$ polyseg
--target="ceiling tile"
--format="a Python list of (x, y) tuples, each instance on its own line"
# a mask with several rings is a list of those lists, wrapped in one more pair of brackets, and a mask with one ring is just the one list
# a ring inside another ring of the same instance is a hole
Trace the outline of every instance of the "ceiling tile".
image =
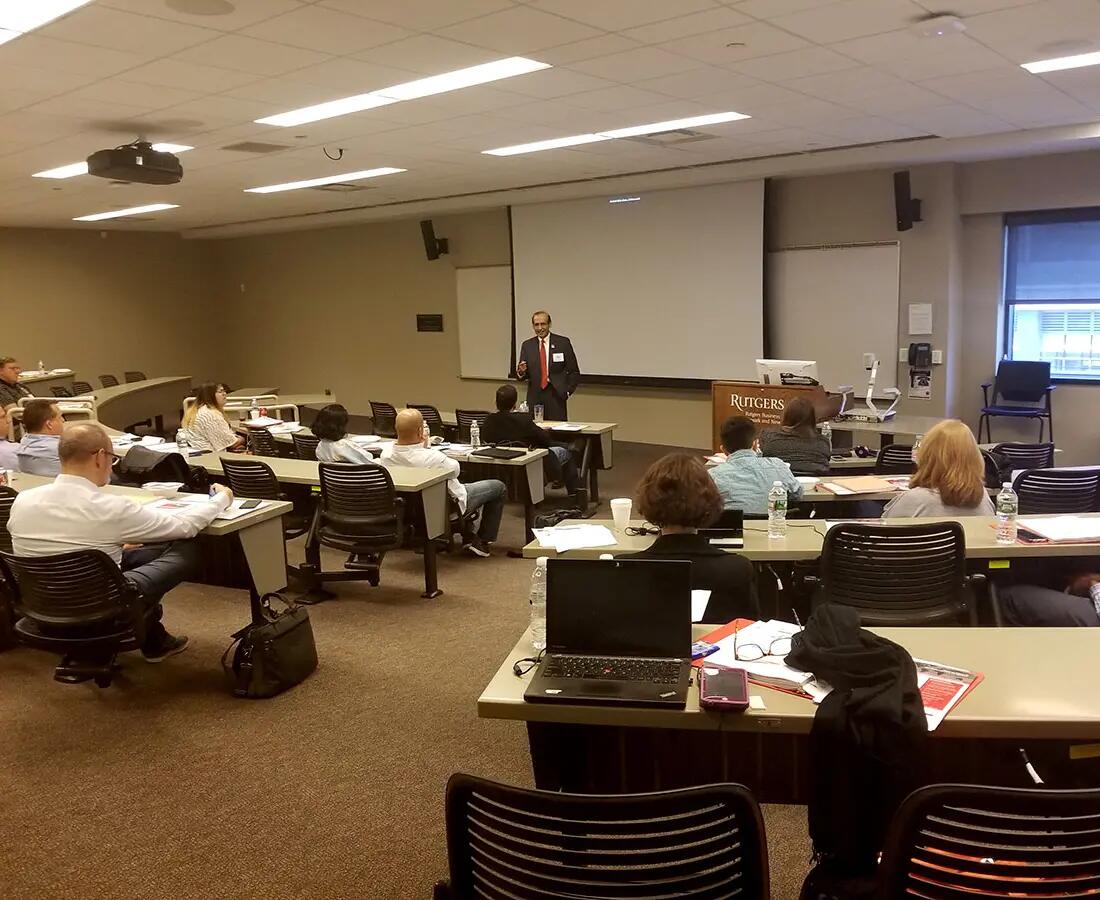
[(646, 78), (674, 74), (698, 67), (696, 60), (655, 47), (643, 47), (573, 64), (571, 68), (584, 73), (624, 83), (629, 83)]
[(164, 58), (127, 71), (123, 77), (128, 81), (167, 87), (183, 87), (203, 93), (218, 93), (257, 81), (259, 76), (214, 66), (203, 66), (171, 58)]
[(235, 98), (259, 102), (278, 111), (285, 111), (328, 101), (336, 98), (362, 92), (354, 87), (338, 90), (302, 80), (296, 71), (293, 75), (265, 79), (227, 91), (224, 95), (227, 99)]
[(356, 58), (379, 65), (390, 66), (425, 74), (437, 74), (484, 63), (501, 58), (500, 54), (489, 49), (432, 35), (419, 35), (355, 54)]
[(965, 34), (955, 34), (933, 39), (924, 38), (909, 31), (897, 31), (864, 37), (831, 45), (833, 50), (906, 79), (917, 81), (928, 78), (984, 70), (1003, 63), (1002, 57)]
[(68, 93), (66, 97), (75, 101), (86, 100), (117, 104), (121, 107), (140, 108), (144, 113), (200, 99), (203, 95), (197, 92), (155, 85), (150, 85), (128, 81), (123, 76), (99, 81)]
[(148, 0), (98, 0), (97, 5), (111, 8), (204, 27), (224, 31), (233, 31), (302, 6), (300, 0), (233, 0), (231, 12), (217, 15), (199, 15), (176, 10), (162, 2), (154, 4)]
[(1014, 66), (1007, 66), (1003, 69), (932, 79), (922, 82), (922, 86), (962, 103), (968, 104), (1022, 128), (1037, 127), (1052, 124), (1064, 124), (1094, 120), (1096, 115), (1085, 105), (1061, 92), (1052, 85)]
[(730, 65), (730, 69), (743, 75), (764, 81), (780, 83), (801, 78), (860, 67), (858, 62), (829, 48), (819, 47), (810, 47), (799, 51), (777, 54)]
[(864, 112), (883, 113), (893, 113), (909, 108), (927, 107), (942, 102), (936, 93), (883, 72), (867, 67), (861, 67), (784, 82), (784, 86), (818, 98), (844, 104)]
[(293, 74), (294, 80), (318, 85), (331, 90), (333, 97), (347, 96), (391, 86), (420, 78), (420, 73), (388, 66), (378, 65), (354, 58), (338, 57), (316, 65), (297, 70)]
[(271, 76), (284, 74), (300, 68), (317, 64), (325, 60), (325, 56), (314, 51), (273, 43), (239, 35), (225, 35), (217, 39), (175, 54), (176, 59), (201, 65), (219, 66), (239, 71)]
[(78, 97), (68, 94), (63, 94), (37, 103), (32, 107), (32, 111), (48, 116), (69, 120), (71, 130), (73, 123), (87, 124), (112, 120), (125, 121), (136, 120), (149, 111), (145, 108), (137, 105), (133, 106)]
[(351, 54), (368, 48), (402, 39), (411, 35), (409, 31), (400, 27), (359, 17), (318, 6), (307, 6), (243, 29), (241, 33), (248, 36), (337, 55)]
[(825, 6), (837, 2), (837, 0), (738, 0), (729, 4), (735, 9), (754, 18), (761, 19), (767, 19), (776, 18), (798, 12)]
[(809, 46), (806, 41), (774, 26), (764, 23), (751, 23), (747, 25), (734, 27), (680, 39), (662, 44), (662, 48), (712, 64), (733, 66), (744, 60), (801, 49)]
[(613, 34), (607, 34), (538, 51), (539, 60), (554, 66), (563, 66), (577, 62), (637, 48), (639, 44), (622, 36)]
[(1100, 68), (1094, 67), (1089, 67), (1044, 74), (1043, 79), (1067, 95), (1087, 105), (1092, 109), (1100, 111)]
[(5, 64), (38, 67), (48, 64), (48, 67), (59, 71), (77, 73), (92, 77), (105, 77), (144, 64), (148, 59), (135, 53), (114, 50), (47, 38), (37, 34), (28, 34), (3, 45), (2, 53)]
[(968, 32), (988, 47), (1018, 62), (1092, 51), (1100, 47), (1100, 4), (1086, 0), (1044, 0), (1036, 3), (975, 16), (967, 20)]
[(599, 35), (599, 30), (583, 24), (527, 7), (514, 7), (507, 10), (457, 24), (438, 30), (440, 36), (496, 50), (506, 55), (519, 55)]
[(73, 13), (45, 26), (38, 32), (41, 36), (111, 49), (134, 52), (150, 59), (167, 54), (219, 37), (221, 33), (214, 30), (116, 10), (93, 4), (78, 9)]
[[(1002, 9), (1034, 3), (1037, 0), (953, 0), (949, 5), (950, 11), (961, 17), (967, 17)], [(939, 0), (917, 0), (918, 3), (930, 12), (940, 12), (945, 8), (944, 3)]]
[(641, 90), (627, 85), (616, 85), (616, 86), (595, 91), (572, 95), (565, 101), (580, 108), (601, 111), (614, 111), (649, 106), (668, 101), (668, 97), (653, 92)]
[(370, 0), (369, 4), (361, 0), (321, 0), (320, 6), (367, 17), (417, 31), (430, 31), (465, 20), (510, 8), (514, 5), (510, 0), (426, 0)]
[(735, 90), (738, 86), (745, 87), (757, 84), (753, 79), (719, 67), (705, 66), (676, 74), (637, 81), (634, 86), (644, 90), (649, 90), (675, 97), (690, 99), (710, 97), (719, 92)]
[(835, 3), (771, 19), (777, 25), (816, 43), (826, 44), (872, 34), (905, 28), (928, 12), (912, 0), (841, 0)]
[(274, 103), (226, 95), (215, 95), (175, 105), (162, 111), (162, 115), (195, 119), (205, 123), (211, 123), (210, 127), (215, 128), (227, 124), (250, 122), (257, 128), (268, 127), (254, 125), (253, 120), (281, 111), (282, 106)]
[(780, 126), (787, 127), (825, 128), (831, 122), (855, 117), (855, 111), (848, 107), (821, 99), (808, 97), (790, 102), (769, 104), (763, 107), (752, 106), (754, 109), (761, 108), (760, 120), (764, 127), (755, 130), (766, 130)]
[(616, 31), (715, 8), (719, 5), (712, 0), (657, 0), (653, 3), (642, 0), (599, 0), (595, 2), (588, 0), (528, 0), (528, 5), (609, 31)]
[(838, 120), (818, 126), (821, 130), (838, 136), (849, 142), (858, 143), (888, 141), (924, 136), (927, 132), (880, 117), (858, 117), (849, 119)]
[(720, 7), (625, 30), (624, 35), (634, 40), (648, 44), (660, 43), (709, 32), (752, 23), (750, 18), (727, 7)]
[(904, 121), (912, 126), (946, 138), (963, 137), (991, 133), (998, 133), (1012, 131), (1013, 127), (1010, 123), (962, 104), (949, 103), (925, 109), (908, 110), (903, 114)]
[(43, 67), (35, 67), (9, 64), (0, 53), (0, 94), (10, 90), (16, 90), (29, 94), (34, 94), (39, 99), (55, 94), (79, 88), (88, 84), (89, 79), (85, 75)]
[(525, 74), (508, 79), (501, 83), (507, 90), (526, 96), (540, 98), (556, 98), (615, 86), (615, 82), (563, 68), (558, 68)]

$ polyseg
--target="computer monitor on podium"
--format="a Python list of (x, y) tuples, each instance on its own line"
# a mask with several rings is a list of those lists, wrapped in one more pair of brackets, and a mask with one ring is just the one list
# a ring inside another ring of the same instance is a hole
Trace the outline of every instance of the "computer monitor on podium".
[(759, 384), (803, 386), (815, 386), (819, 384), (817, 362), (808, 360), (757, 359), (756, 364)]

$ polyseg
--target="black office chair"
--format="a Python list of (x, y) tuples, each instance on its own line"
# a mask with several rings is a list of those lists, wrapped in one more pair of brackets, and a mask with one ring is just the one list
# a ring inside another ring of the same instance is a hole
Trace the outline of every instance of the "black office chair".
[(1097, 835), (1100, 831), (1100, 790), (1029, 789), (946, 784), (925, 787), (913, 792), (897, 811), (888, 832), (879, 869), (879, 900), (900, 900), (918, 897), (928, 900), (959, 900), (963, 898), (1078, 898), (1100, 894), (1100, 854), (1097, 850)]
[(139, 648), (145, 632), (143, 609), (137, 588), (124, 578), (119, 568), (108, 555), (98, 550), (82, 550), (40, 557), (19, 557), (0, 551), (0, 564), (6, 581), (14, 588), (16, 605), (21, 615), (14, 627), (21, 643), (61, 655), (63, 661), (55, 668), (54, 679), (68, 684), (91, 680), (104, 689), (110, 685), (117, 670), (116, 658), (118, 653)]
[[(14, 625), (18, 615), (15, 605), (15, 587), (9, 583), (0, 565), (0, 649), (7, 649), (15, 644)], [(0, 552), (12, 553), (12, 543), (10, 533), (7, 528), (11, 507), (17, 494), (15, 490), (6, 486), (0, 486)]]
[(829, 602), (851, 606), (859, 610), (862, 625), (929, 625), (962, 620), (968, 616), (971, 624), (976, 624), (976, 610), (972, 586), (981, 576), (966, 576), (965, 540), (962, 527), (957, 521), (921, 523), (913, 526), (844, 523), (831, 528), (825, 537), (820, 566), (820, 583), (813, 577), (806, 579), (810, 584), (818, 585), (813, 604)]
[(114, 375), (99, 375), (100, 382), (103, 388), (109, 388), (119, 385), (119, 380)]
[(93, 389), (90, 383), (82, 381), (74, 381), (74, 394), (77, 396), (87, 395), (93, 393)]
[(296, 455), (300, 459), (317, 461), (316, 450), (319, 444), (320, 439), (312, 435), (301, 433), (292, 433), (292, 440)]
[(54, 397), (61, 398), (68, 398), (73, 396), (73, 393), (66, 387), (58, 385), (59, 386), (51, 386), (51, 391)]
[(132, 383), (147, 380), (146, 376), (143, 372), (137, 371), (124, 371), (124, 381), (127, 383)]
[(470, 427), (476, 421), (480, 427), (483, 422), (491, 414), (487, 411), (483, 410), (456, 409), (455, 413), (457, 425), (459, 441), (465, 443), (470, 442)]
[(1050, 468), (1054, 466), (1054, 457), (1055, 445), (1051, 443), (1027, 443), (1010, 442), (998, 444), (992, 448), (992, 453), (1001, 456), (1009, 466), (1010, 470)]
[(428, 424), (431, 435), (445, 436), (446, 430), (443, 420), (437, 408), (431, 405), (415, 404), (409, 403), (406, 407), (420, 411), (425, 422)]
[(276, 457), (280, 456), (275, 438), (267, 428), (249, 428), (247, 435), (248, 449), (254, 454), (259, 456)]
[(1032, 469), (1020, 473), (1013, 482), (1013, 487), (1019, 498), (1019, 514), (1040, 514), (1100, 512), (1100, 468), (1079, 469)]
[[(396, 495), (391, 475), (383, 466), (371, 464), (322, 463), (318, 467), (321, 491), (306, 545), (307, 564), (300, 570), (318, 587), (321, 582), (365, 579), (373, 586), (379, 586), (381, 565), (387, 551), (401, 547), (404, 537), (404, 500)], [(322, 572), (320, 552), (321, 545), (349, 553), (344, 572)]]
[(915, 470), (915, 464), (912, 457), (912, 445), (894, 444), (889, 444), (880, 448), (876, 459), (874, 471), (876, 475), (903, 475), (912, 474)]
[(434, 900), (472, 900), (476, 897), (600, 898), (655, 897), (739, 897), (767, 900), (771, 893), (764, 825), (759, 806), (747, 788), (732, 783), (640, 794), (590, 795), (522, 789), (459, 773), (449, 779), (446, 796), (446, 823), (450, 878), (435, 885)]
[[(1051, 400), (1051, 394), (1055, 387), (1050, 381), (1050, 362), (1001, 360), (994, 381), (982, 383), (983, 403), (979, 420), (978, 441), (981, 442), (982, 429), (984, 424), (988, 441), (992, 443), (991, 430), (991, 419), (999, 417), (1037, 419), (1040, 425), (1038, 440), (1042, 443), (1044, 435), (1044, 422), (1049, 426), (1049, 440), (1054, 441)], [(989, 389), (993, 387), (993, 400), (990, 404)]]
[(391, 404), (380, 402), (370, 401), (372, 424), (374, 433), (384, 437), (396, 437), (396, 422), (397, 410)]
[[(281, 489), (278, 481), (271, 468), (264, 462), (253, 459), (222, 459), (222, 467), (230, 488), (237, 497), (276, 501), (285, 501), (289, 498)], [(309, 528), (312, 510), (305, 512), (293, 512), (283, 517), (284, 540), (291, 540), (305, 534)]]

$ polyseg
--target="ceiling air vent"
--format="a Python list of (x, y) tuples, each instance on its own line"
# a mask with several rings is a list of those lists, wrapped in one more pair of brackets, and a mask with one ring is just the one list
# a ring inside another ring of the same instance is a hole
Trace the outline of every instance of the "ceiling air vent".
[(651, 146), (662, 147), (672, 147), (714, 139), (718, 136), (684, 128), (641, 136), (632, 137), (627, 139)]
[(223, 146), (221, 150), (255, 154), (262, 154), (278, 152), (284, 150), (291, 149), (290, 145), (282, 145), (273, 143), (253, 141), (245, 141), (237, 143)]
[(315, 186), (309, 189), (320, 191), (342, 193), (350, 193), (374, 189), (373, 186), (365, 184), (347, 183), (331, 183), (329, 184)]

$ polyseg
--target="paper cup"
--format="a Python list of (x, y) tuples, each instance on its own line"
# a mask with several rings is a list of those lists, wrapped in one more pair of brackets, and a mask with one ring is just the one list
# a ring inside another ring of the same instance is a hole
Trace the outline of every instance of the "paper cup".
[(619, 498), (610, 500), (610, 505), (614, 521), (615, 528), (621, 532), (624, 532), (629, 523), (632, 509), (632, 500), (628, 498)]

